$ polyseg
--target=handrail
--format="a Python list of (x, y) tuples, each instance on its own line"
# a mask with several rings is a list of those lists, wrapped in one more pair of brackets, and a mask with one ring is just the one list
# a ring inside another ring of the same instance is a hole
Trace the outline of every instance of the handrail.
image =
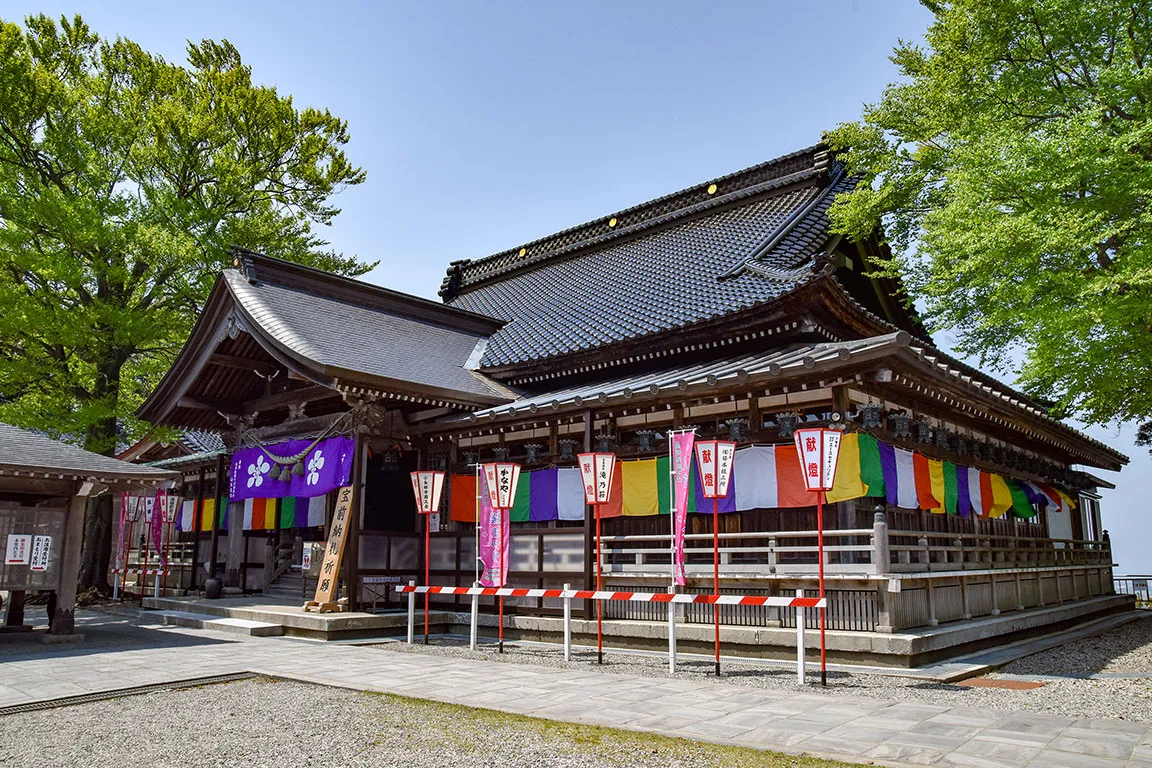
[(274, 554), (274, 567), (270, 578), (265, 581), (269, 584), (273, 583), (285, 573), (293, 567), (293, 560), (292, 553), (295, 545), (291, 542), (278, 544)]

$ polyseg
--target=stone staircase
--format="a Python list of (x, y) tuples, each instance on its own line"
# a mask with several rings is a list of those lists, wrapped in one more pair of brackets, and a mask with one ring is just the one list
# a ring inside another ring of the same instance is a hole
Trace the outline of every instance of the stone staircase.
[(305, 580), (300, 570), (289, 570), (282, 574), (271, 585), (267, 585), (262, 589), (262, 594), (280, 598), (291, 598), (300, 600), (302, 605), (304, 600), (308, 599), (305, 595)]

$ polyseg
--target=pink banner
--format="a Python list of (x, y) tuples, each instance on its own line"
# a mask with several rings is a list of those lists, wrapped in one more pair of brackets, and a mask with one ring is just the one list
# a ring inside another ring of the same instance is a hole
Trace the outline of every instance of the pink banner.
[(491, 507), (486, 478), (484, 473), (480, 473), (480, 513), (479, 554), (483, 567), (480, 584), (486, 587), (503, 587), (507, 581), (510, 525), (510, 510), (497, 510)]
[(163, 549), (162, 545), (163, 539), (163, 530), (165, 522), (165, 491), (158, 490), (155, 495), (153, 501), (153, 509), (150, 523), (152, 540), (159, 558), (161, 568), (166, 567), (166, 554)]
[(123, 493), (121, 499), (119, 538), (116, 559), (116, 568), (123, 568), (125, 565), (125, 552), (124, 548), (126, 535), (126, 526), (128, 523), (128, 517), (127, 513), (129, 501), (129, 494)]
[(676, 554), (673, 566), (675, 584), (683, 586), (686, 582), (684, 563), (685, 558), (684, 540), (688, 510), (688, 493), (695, 432), (672, 433), (669, 438), (673, 493), (675, 549)]

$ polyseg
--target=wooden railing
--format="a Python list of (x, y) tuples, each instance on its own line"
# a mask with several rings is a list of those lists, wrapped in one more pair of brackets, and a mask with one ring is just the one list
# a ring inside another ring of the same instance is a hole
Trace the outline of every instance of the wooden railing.
[(892, 531), (889, 535), (889, 548), (892, 556), (889, 573), (936, 571), (988, 570), (1007, 568), (1037, 569), (1111, 564), (1111, 550), (1106, 542), (1025, 537), (1001, 535)]
[[(885, 521), (879, 518), (871, 529), (828, 530), (824, 532), (825, 573), (834, 574), (887, 574), (1014, 569), (1037, 569), (1111, 565), (1111, 551), (1108, 541), (1067, 540), (1022, 536), (889, 530)], [(817, 531), (793, 531), (720, 533), (720, 572), (729, 575), (808, 575), (818, 571)], [(608, 575), (667, 574), (671, 564), (670, 537), (663, 535), (638, 535), (634, 536), (606, 536), (602, 539), (601, 568)], [(713, 537), (710, 533), (685, 535), (685, 561), (687, 574), (699, 577), (711, 575), (713, 559)]]
[[(766, 572), (776, 574), (806, 574), (817, 570), (817, 533), (813, 531), (783, 531), (768, 533), (720, 533), (720, 565), (723, 573), (752, 575)], [(604, 574), (625, 573), (639, 575), (645, 572), (666, 574), (670, 568), (671, 556), (669, 537), (658, 535), (639, 535), (635, 536), (606, 536), (602, 538), (601, 562)], [(827, 571), (876, 572), (871, 529), (825, 531), (825, 563)], [(701, 576), (712, 572), (713, 554), (713, 536), (709, 534), (687, 534), (685, 538), (685, 570), (691, 575)]]

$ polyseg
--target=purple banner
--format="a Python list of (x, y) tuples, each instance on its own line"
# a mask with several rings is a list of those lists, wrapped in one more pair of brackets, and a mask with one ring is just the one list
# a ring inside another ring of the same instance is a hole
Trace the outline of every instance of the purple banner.
[(479, 555), (483, 565), (480, 582), (481, 586), (490, 587), (503, 587), (507, 580), (510, 530), (510, 515), (508, 510), (498, 510), (491, 507), (485, 474), (481, 472), (479, 476), (480, 490), (480, 512)]
[(676, 585), (684, 585), (686, 581), (684, 562), (684, 539), (688, 509), (688, 494), (695, 433), (690, 431), (670, 435), (669, 441), (670, 451), (670, 464), (672, 475), (675, 544), (674, 579)]
[(284, 467), (275, 463), (269, 454), (281, 457), (295, 456), (313, 444), (307, 440), (294, 440), (263, 448), (247, 448), (236, 451), (232, 457), (229, 484), (229, 497), (232, 502), (254, 498), (313, 497), (322, 495), (348, 484), (354, 458), (354, 441), (347, 437), (333, 437), (319, 442), (301, 459), (302, 474), (291, 473), (286, 481), (278, 479)]

